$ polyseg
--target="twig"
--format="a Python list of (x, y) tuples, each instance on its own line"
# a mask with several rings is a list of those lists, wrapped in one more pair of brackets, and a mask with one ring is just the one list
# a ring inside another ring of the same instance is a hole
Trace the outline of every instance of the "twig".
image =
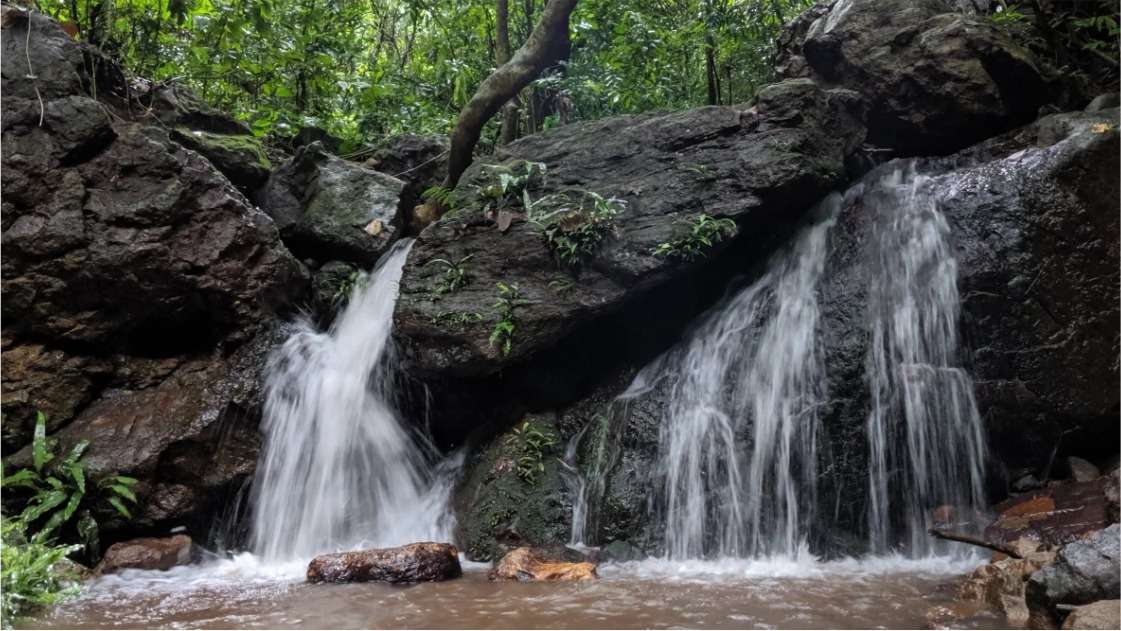
[(40, 108), (39, 128), (43, 125), (45, 110), (44, 103), (37, 85), (37, 77), (33, 70), (30, 58), (29, 49), (29, 44), (33, 21), (29, 10), (25, 10), (25, 15), (27, 19), (27, 32), (25, 40), (25, 57), (28, 68), (28, 74), (26, 78), (31, 79)]
[(1014, 558), (1018, 559), (1023, 558), (1021, 554), (1011, 547), (1003, 544), (988, 541), (966, 534), (953, 532), (935, 528), (931, 528), (928, 533), (937, 538), (964, 543), (1000, 552)]

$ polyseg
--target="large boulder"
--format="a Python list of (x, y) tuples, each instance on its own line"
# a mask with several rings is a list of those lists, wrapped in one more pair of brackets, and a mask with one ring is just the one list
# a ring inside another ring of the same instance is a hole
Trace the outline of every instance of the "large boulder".
[[(290, 312), (307, 287), (306, 270), (286, 249), (272, 220), (248, 201), (209, 160), (170, 137), (167, 128), (198, 129), (224, 134), (247, 134), (245, 127), (205, 107), (186, 91), (158, 88), (135, 94), (120, 68), (95, 50), (76, 41), (54, 20), (5, 5), (2, 9), (3, 201), (0, 213), (3, 229), (3, 446), (12, 467), (31, 461), (29, 442), (37, 410), (45, 413), (49, 432), (66, 448), (84, 439), (91, 443), (83, 461), (92, 479), (114, 473), (137, 476), (138, 505), (131, 523), (103, 519), (102, 541), (185, 525), (203, 539), (216, 509), (242, 487), (254, 468), (259, 442), (260, 374), (266, 355), (278, 338), (276, 319)], [(28, 59), (36, 71), (34, 80), (27, 77)]]
[(223, 134), (187, 128), (178, 128), (172, 131), (172, 138), (178, 143), (203, 155), (236, 186), (243, 192), (248, 194), (255, 190), (266, 181), (270, 174), (272, 166), (261, 140), (251, 135), (241, 134)]
[(780, 39), (776, 65), (780, 77), (811, 77), (826, 85), (842, 86), (862, 93), (869, 103), (868, 142), (908, 156), (952, 153), (993, 135), (1033, 120), (1042, 106), (1064, 97), (1058, 76), (1006, 30), (974, 11), (961, 11), (947, 0), (838, 0), (814, 6), (790, 24)]
[(194, 547), (190, 536), (180, 534), (163, 538), (142, 538), (116, 543), (109, 547), (101, 561), (93, 571), (98, 575), (112, 574), (127, 569), (156, 570), (167, 570), (179, 565), (185, 565), (192, 561)]
[(286, 245), (298, 257), (322, 262), (336, 260), (372, 267), (379, 257), (395, 240), (401, 228), (398, 212), (403, 183), (397, 179), (336, 157), (327, 152), (321, 143), (316, 142), (300, 148), (289, 162), (274, 171), (256, 197), (258, 203), (274, 220)]
[(314, 558), (307, 568), (307, 581), (313, 583), (380, 582), (397, 584), (441, 581), (460, 577), (462, 572), (456, 547), (451, 544), (424, 542), (410, 544), (393, 548), (365, 550), (321, 555)]
[(366, 162), (368, 167), (402, 180), (405, 184), (401, 194), (401, 207), (408, 210), (421, 201), (422, 193), (428, 188), (442, 183), (446, 175), (449, 144), (447, 136), (439, 136), (408, 134), (404, 134), (384, 139)]
[(1032, 574), (1026, 588), (1026, 599), (1034, 624), (1054, 627), (1060, 616), (1059, 605), (1083, 605), (1102, 600), (1116, 600), (1121, 597), (1121, 527), (1115, 524), (1084, 539), (1075, 541), (1060, 549), (1055, 562)]

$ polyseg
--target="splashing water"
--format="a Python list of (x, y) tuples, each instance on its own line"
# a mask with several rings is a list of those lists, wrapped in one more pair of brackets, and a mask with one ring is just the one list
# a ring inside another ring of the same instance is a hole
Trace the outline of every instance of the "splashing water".
[(982, 424), (974, 398), (971, 377), (958, 364), (958, 326), (960, 303), (956, 282), (957, 268), (948, 240), (950, 227), (936, 205), (931, 178), (916, 174), (914, 164), (908, 163), (887, 173), (864, 193), (864, 205), (875, 214), (870, 250), (871, 266), (868, 309), (871, 337), (865, 372), (873, 404), (866, 424), (870, 448), (869, 485), (869, 534), (874, 552), (885, 552), (895, 546), (896, 533), (903, 532), (902, 551), (915, 556), (935, 552), (928, 535), (931, 509), (944, 504), (960, 514), (984, 505), (983, 468), (985, 453)]
[(394, 399), (392, 350), (389, 341), (399, 281), (411, 243), (398, 242), (364, 283), (354, 288), (350, 301), (327, 332), (316, 331), (308, 322), (299, 323), (297, 331), (272, 355), (266, 370), (266, 400), (263, 425), (265, 442), (253, 493), (252, 550), (270, 563), (306, 559), (318, 553), (361, 547), (384, 547), (425, 540), (449, 541), (453, 519), (449, 512), (450, 475), (432, 476), (428, 446), (399, 421)]

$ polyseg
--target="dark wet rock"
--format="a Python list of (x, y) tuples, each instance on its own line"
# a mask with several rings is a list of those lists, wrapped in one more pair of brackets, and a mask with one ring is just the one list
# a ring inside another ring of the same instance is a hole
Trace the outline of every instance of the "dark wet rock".
[(290, 145), (293, 150), (310, 145), (317, 142), (321, 144), (322, 148), (326, 151), (332, 154), (338, 154), (343, 141), (326, 130), (322, 128), (313, 126), (305, 126), (300, 128), (290, 141)]
[(421, 201), (421, 194), (430, 187), (440, 185), (446, 176), (447, 166), (446, 154), (449, 148), (449, 142), (447, 136), (430, 136), (411, 134), (404, 134), (385, 139), (366, 161), (366, 166), (402, 180), (405, 184), (401, 194), (401, 208), (410, 209)]
[(571, 561), (569, 556), (556, 556), (546, 549), (526, 547), (519, 547), (506, 554), (487, 575), (491, 581), (575, 581), (592, 580), (598, 578), (595, 564), (585, 561)]
[(1041, 106), (1066, 98), (1058, 75), (1005, 31), (984, 16), (958, 10), (945, 0), (841, 0), (816, 5), (792, 22), (780, 39), (776, 62), (780, 77), (810, 77), (824, 84), (854, 89), (869, 101), (868, 142), (908, 156), (950, 153), (1034, 119)]
[(1098, 601), (1090, 604), (1077, 607), (1070, 611), (1063, 623), (1061, 629), (1088, 629), (1115, 630), (1121, 627), (1121, 600), (1114, 599)]
[(158, 121), (166, 128), (181, 128), (222, 135), (246, 136), (251, 135), (251, 130), (243, 123), (208, 105), (199, 97), (184, 87), (172, 84), (152, 84), (147, 91), (137, 96), (138, 101), (147, 106)]
[(424, 542), (410, 544), (393, 548), (367, 550), (321, 555), (314, 558), (308, 566), (307, 581), (313, 583), (380, 582), (397, 584), (441, 581), (459, 577), (462, 573), (457, 549), (453, 544)]
[(1010, 485), (1011, 491), (1018, 493), (1022, 493), (1040, 488), (1042, 485), (1041, 481), (1031, 472), (1027, 472), (1014, 477)]
[(1070, 473), (1071, 479), (1078, 482), (1087, 482), (1100, 477), (1101, 473), (1099, 469), (1092, 463), (1082, 458), (1072, 456), (1067, 458), (1067, 463)]
[[(578, 197), (586, 191), (621, 199), (626, 205), (611, 234), (577, 271), (559, 264), (533, 224), (513, 216), (506, 230), (480, 211), (478, 198), (473, 196), (421, 234), (410, 255), (395, 316), (396, 332), (408, 352), (414, 373), (434, 378), (485, 377), (560, 344), (575, 330), (620, 311), (638, 296), (704, 265), (704, 259), (691, 265), (653, 252), (658, 245), (680, 237), (698, 213), (735, 220), (741, 235), (774, 234), (796, 223), (821, 194), (845, 181), (845, 163), (863, 139), (859, 103), (851, 92), (823, 91), (806, 79), (768, 86), (760, 91), (757, 105), (749, 110), (716, 106), (661, 116), (630, 116), (570, 125), (508, 145), (497, 159), (474, 164), (458, 188), (470, 197), (478, 184), (487, 184), (487, 166), (538, 161), (547, 165), (548, 176), (528, 192), (535, 201), (564, 192)], [(515, 309), (516, 329), (508, 354), (489, 339), (499, 317), (495, 307), (498, 281), (517, 284), (521, 295)], [(468, 283), (454, 292), (436, 293), (444, 269), (431, 263), (439, 258), (454, 262), (467, 258)], [(443, 314), (479, 314), (469, 322), (450, 325)], [(708, 251), (712, 256), (729, 244), (727, 240)]]
[(1083, 605), (1102, 600), (1116, 600), (1121, 596), (1121, 528), (1116, 524), (1082, 539), (1072, 542), (1060, 549), (1055, 561), (1032, 575), (1026, 587), (1026, 598), (1034, 626), (1045, 625), (1053, 628), (1061, 617), (1058, 605)]
[(1100, 112), (1121, 106), (1121, 96), (1116, 92), (1110, 92), (1095, 97), (1085, 108), (1085, 112)]
[(261, 141), (252, 135), (241, 135), (221, 134), (185, 128), (179, 128), (172, 131), (172, 139), (204, 156), (236, 186), (243, 192), (250, 193), (262, 185), (269, 176), (272, 166)]
[(286, 245), (296, 256), (324, 261), (335, 260), (371, 267), (396, 238), (401, 228), (398, 212), (402, 181), (333, 156), (326, 152), (321, 144), (313, 143), (298, 150), (290, 162), (274, 171), (256, 197), (257, 202), (275, 222)]
[(1114, 469), (1111, 473), (1106, 476), (1104, 489), (1104, 493), (1106, 500), (1106, 510), (1108, 520), (1112, 523), (1117, 523), (1121, 517), (1121, 471)]
[(127, 569), (152, 570), (167, 570), (173, 567), (190, 563), (194, 550), (193, 542), (189, 536), (180, 534), (164, 538), (142, 538), (116, 543), (109, 547), (101, 561), (93, 571), (98, 575), (112, 574)]
[(643, 551), (624, 541), (611, 541), (599, 549), (599, 558), (605, 561), (623, 562), (639, 560), (646, 557)]

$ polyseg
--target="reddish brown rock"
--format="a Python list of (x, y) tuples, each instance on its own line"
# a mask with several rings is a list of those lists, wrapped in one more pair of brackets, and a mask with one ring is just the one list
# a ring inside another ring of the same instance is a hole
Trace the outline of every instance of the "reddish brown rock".
[(321, 555), (314, 558), (308, 566), (307, 582), (318, 583), (372, 582), (401, 583), (434, 582), (460, 577), (462, 572), (458, 557), (458, 550), (453, 544), (426, 542), (420, 542), (392, 548), (376, 549)]
[(999, 516), (985, 531), (985, 538), (990, 541), (1008, 543), (1026, 536), (1047, 544), (1058, 545), (1071, 541), (1084, 534), (1103, 529), (1110, 524), (1105, 490), (1106, 478), (1100, 478), (1086, 482), (1067, 482), (1058, 484), (1024, 495), (1008, 499), (995, 506)]
[(596, 564), (588, 562), (571, 562), (547, 553), (547, 551), (539, 548), (519, 547), (506, 554), (488, 574), (491, 581), (507, 580), (528, 581), (576, 581), (597, 579)]
[(192, 559), (193, 543), (189, 536), (182, 534), (164, 538), (140, 538), (113, 544), (106, 552), (103, 558), (94, 571), (97, 575), (109, 574), (128, 569), (157, 570), (167, 570), (175, 566), (189, 563)]
[(1062, 629), (1094, 629), (1113, 630), (1121, 628), (1121, 600), (1103, 600), (1075, 608), (1064, 621)]

